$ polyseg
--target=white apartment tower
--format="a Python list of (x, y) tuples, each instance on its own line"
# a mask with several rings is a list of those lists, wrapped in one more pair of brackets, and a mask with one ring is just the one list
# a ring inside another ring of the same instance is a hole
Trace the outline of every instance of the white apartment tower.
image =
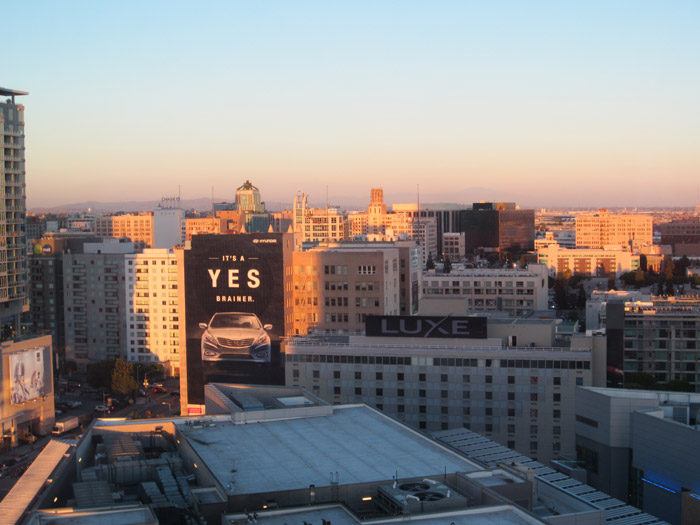
[(24, 106), (15, 103), (15, 97), (29, 94), (25, 92), (0, 88), (0, 97), (9, 97), (0, 103), (0, 159), (0, 208), (0, 319), (9, 318), (26, 310), (26, 263), (25, 220), (26, 207), (25, 184), (25, 157)]
[(125, 294), (126, 298), (127, 356), (128, 361), (142, 363), (158, 363), (163, 365), (169, 375), (179, 375), (180, 371), (179, 313), (177, 260), (172, 251), (165, 249), (145, 249), (143, 253), (126, 254), (126, 266)]

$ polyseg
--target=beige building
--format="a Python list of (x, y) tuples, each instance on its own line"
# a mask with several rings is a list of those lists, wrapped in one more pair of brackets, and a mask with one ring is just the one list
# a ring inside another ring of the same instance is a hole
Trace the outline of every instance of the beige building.
[(179, 311), (177, 258), (171, 251), (164, 249), (148, 249), (139, 254), (126, 254), (125, 259), (126, 277), (125, 284), (127, 337), (126, 342), (128, 361), (138, 363), (160, 363), (170, 375), (178, 376), (180, 372), (180, 346), (179, 333), (180, 315)]
[(217, 217), (207, 217), (203, 218), (186, 218), (186, 240), (191, 240), (192, 235), (203, 234), (213, 234), (226, 233), (228, 230), (228, 225), (229, 219)]
[(576, 226), (576, 247), (599, 249), (609, 245), (620, 245), (634, 247), (653, 244), (653, 220), (650, 215), (628, 214), (613, 214), (602, 208), (598, 213), (578, 215), (575, 220)]
[(596, 276), (607, 276), (612, 275), (619, 276), (623, 273), (638, 270), (640, 263), (640, 256), (624, 246), (607, 246), (601, 249), (565, 249), (556, 244), (550, 244), (537, 250), (537, 259), (539, 264), (543, 264), (547, 266), (551, 275), (571, 275), (576, 274)]
[(456, 314), (477, 311), (504, 311), (516, 316), (539, 310), (548, 310), (548, 268), (541, 264), (530, 264), (527, 269), (457, 269), (447, 274), (430, 271), (423, 273), (423, 295), (420, 308), (421, 315), (438, 315), (446, 312), (444, 304), (451, 304), (447, 311)]
[(133, 243), (136, 250), (140, 250), (153, 247), (154, 243), (153, 213), (149, 212), (143, 212), (136, 214), (129, 214), (99, 217), (95, 218), (95, 231), (98, 236), (102, 237), (127, 238)]
[(417, 241), (422, 250), (422, 262), (424, 266), (430, 253), (434, 260), (438, 254), (438, 234), (437, 221), (435, 217), (419, 217), (409, 212), (389, 213), (383, 201), (383, 189), (373, 188), (371, 192), (371, 200), (366, 213), (357, 213), (348, 215), (348, 223), (352, 239), (359, 239), (363, 238), (389, 241), (403, 239), (409, 239)]
[(401, 311), (401, 280), (399, 248), (388, 245), (374, 248), (366, 244), (354, 247), (341, 245), (321, 247), (307, 251), (293, 253), (293, 301), (294, 321), (293, 335), (304, 335), (311, 333), (343, 334), (364, 332), (365, 315), (399, 315)]
[(308, 207), (308, 196), (305, 194), (300, 194), (295, 197), (293, 215), (294, 213), (294, 232), (302, 235), (302, 242), (343, 241), (348, 239), (348, 225), (346, 216), (337, 207), (315, 208)]

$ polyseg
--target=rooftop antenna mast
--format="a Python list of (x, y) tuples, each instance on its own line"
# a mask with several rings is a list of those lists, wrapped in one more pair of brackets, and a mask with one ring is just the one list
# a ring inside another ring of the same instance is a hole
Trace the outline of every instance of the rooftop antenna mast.
[(417, 217), (419, 220), (420, 222), (420, 189), (419, 191), (420, 186), (421, 185), (417, 184)]
[(212, 213), (212, 217), (216, 216), (215, 215), (214, 207), (215, 209), (214, 202), (214, 188), (212, 185), (211, 194)]
[(329, 204), (329, 194), (328, 185), (326, 185), (326, 212), (328, 212)]

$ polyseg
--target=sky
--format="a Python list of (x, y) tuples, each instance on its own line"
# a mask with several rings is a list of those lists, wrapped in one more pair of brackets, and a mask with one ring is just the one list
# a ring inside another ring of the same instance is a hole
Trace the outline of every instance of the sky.
[(233, 200), (235, 189), (248, 179), (260, 189), (264, 201), (291, 203), (300, 190), (316, 201), (369, 203), (370, 187), (384, 187), (385, 202), (428, 202), (470, 203), (482, 200), (514, 201), (526, 206), (695, 206), (700, 197), (700, 1), (477, 2), (463, 1), (225, 1), (183, 2), (177, 1), (63, 2), (27, 0), (3, 6), (4, 63), (0, 68), (0, 86), (30, 92), (19, 100), (26, 106), (27, 207), (31, 208), (90, 201), (156, 200), (163, 196)]

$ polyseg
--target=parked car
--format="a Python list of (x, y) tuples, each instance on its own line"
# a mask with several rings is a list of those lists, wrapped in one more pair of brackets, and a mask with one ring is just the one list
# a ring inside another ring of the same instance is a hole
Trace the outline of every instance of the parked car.
[(110, 407), (105, 405), (96, 405), (94, 409), (97, 412), (101, 412), (105, 413), (110, 412)]
[(154, 393), (163, 393), (167, 392), (167, 389), (165, 387), (159, 386), (149, 386), (150, 390)]
[(69, 401), (68, 404), (71, 408), (76, 408), (81, 406), (82, 404), (82, 402), (78, 401)]
[(175, 398), (178, 399), (180, 398), (180, 392), (178, 391), (172, 391), (174, 392), (170, 392), (170, 396), (175, 399)]

